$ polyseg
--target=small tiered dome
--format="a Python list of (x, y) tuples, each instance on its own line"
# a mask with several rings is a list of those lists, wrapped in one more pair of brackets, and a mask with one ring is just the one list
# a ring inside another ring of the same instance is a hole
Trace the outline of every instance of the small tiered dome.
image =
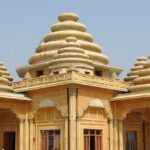
[(131, 82), (138, 77), (141, 70), (143, 70), (143, 65), (147, 60), (147, 58), (143, 57), (139, 57), (137, 60), (137, 61), (131, 69), (129, 73), (128, 73), (126, 78), (124, 80), (127, 82)]
[(143, 71), (142, 69), (139, 73), (139, 77), (136, 78), (133, 82), (133, 87), (132, 85), (129, 89), (129, 91), (135, 92), (139, 92), (150, 91), (150, 56), (147, 58), (149, 58), (148, 61), (146, 61), (143, 65)]
[(61, 49), (58, 50), (58, 54), (55, 55), (53, 59), (50, 63), (50, 65), (53, 69), (54, 66), (54, 68), (61, 67), (61, 68), (63, 67), (67, 68), (66, 67), (72, 66), (72, 64), (78, 68), (82, 68), (89, 69), (93, 70), (94, 69), (92, 61), (89, 58), (89, 57), (81, 47), (80, 49), (80, 44), (77, 40), (77, 38), (73, 37), (67, 37)]
[[(38, 46), (36, 50), (36, 54), (35, 54), (29, 59), (29, 63), (33, 65), (36, 64), (38, 64), (44, 62), (50, 62), (53, 58), (53, 56), (57, 54), (58, 52), (66, 42), (66, 38), (71, 37), (75, 37), (77, 40), (80, 47), (85, 53), (84, 56), (86, 53), (89, 57), (89, 60), (95, 61), (104, 64), (108, 64), (109, 60), (108, 57), (102, 54), (101, 53), (101, 49), (98, 45), (93, 43), (93, 38), (91, 34), (86, 33), (86, 26), (82, 24), (77, 22), (79, 18), (77, 14), (71, 13), (62, 13), (58, 18), (58, 20), (61, 22), (54, 24), (51, 28), (51, 30), (52, 32), (46, 35), (43, 40), (43, 43)], [(54, 57), (54, 61), (55, 61), (56, 57)]]
[(7, 70), (4, 66), (2, 62), (0, 62), (0, 92), (8, 92), (13, 91), (13, 89), (11, 85), (11, 81), (13, 80)]

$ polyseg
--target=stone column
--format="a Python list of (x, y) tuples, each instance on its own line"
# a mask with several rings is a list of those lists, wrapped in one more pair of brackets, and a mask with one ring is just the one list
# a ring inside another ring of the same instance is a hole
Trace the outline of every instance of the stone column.
[(25, 126), (24, 130), (25, 128), (24, 133), (25, 137), (24, 135), (25, 141), (25, 150), (29, 150), (29, 122), (27, 117), (26, 117), (25, 122)]
[(33, 150), (33, 132), (34, 128), (33, 127), (34, 121), (33, 117), (32, 119), (29, 119), (29, 144), (30, 150)]
[(113, 119), (109, 119), (109, 150), (113, 150)]
[(78, 117), (77, 120), (77, 150), (80, 150), (81, 149), (80, 142), (81, 137), (80, 130), (80, 117)]
[(148, 141), (147, 139), (148, 145), (149, 150), (150, 148), (150, 121), (148, 121), (148, 134), (147, 132), (148, 136)]
[(114, 119), (113, 123), (114, 121), (114, 131), (113, 131), (114, 133), (113, 142), (114, 140), (113, 144), (114, 142), (113, 147), (114, 145), (114, 150), (119, 150), (118, 147), (119, 145), (118, 140), (119, 142), (118, 133), (118, 119)]
[(68, 150), (68, 141), (69, 143), (68, 138), (68, 118), (66, 116), (65, 121), (65, 132), (63, 133), (65, 133), (64, 137), (65, 141), (65, 150)]
[(144, 140), (145, 146), (145, 150), (149, 150), (149, 126), (148, 122), (145, 121), (144, 124), (144, 133), (145, 131), (144, 136), (144, 138), (145, 142)]
[(76, 132), (77, 129), (76, 128), (76, 98), (77, 94), (76, 96), (77, 93), (75, 88), (70, 88), (69, 91), (69, 140), (70, 150), (76, 150), (76, 139), (77, 141), (76, 136), (77, 133)]
[(24, 149), (23, 144), (24, 146), (24, 120), (26, 119), (20, 118), (19, 127), (19, 150), (23, 150)]
[(119, 150), (123, 150), (123, 121), (121, 120), (119, 120)]

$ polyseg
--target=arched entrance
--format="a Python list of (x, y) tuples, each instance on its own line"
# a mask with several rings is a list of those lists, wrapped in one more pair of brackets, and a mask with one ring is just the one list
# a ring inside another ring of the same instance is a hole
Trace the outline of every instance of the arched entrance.
[(150, 133), (150, 108), (140, 108), (142, 109), (137, 109), (133, 110), (126, 114), (126, 118), (123, 120), (124, 138), (124, 149), (127, 150), (149, 150), (149, 146), (150, 140), (149, 141)]
[(6, 109), (0, 108), (0, 149), (5, 148), (3, 149), (10, 150), (17, 150), (18, 148), (18, 139), (19, 125), (19, 121), (16, 116), (10, 109)]

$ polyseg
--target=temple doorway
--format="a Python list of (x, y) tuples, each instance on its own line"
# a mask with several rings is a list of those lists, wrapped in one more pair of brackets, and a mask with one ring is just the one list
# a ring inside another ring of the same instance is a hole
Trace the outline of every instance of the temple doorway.
[(4, 144), (3, 148), (6, 150), (15, 150), (15, 146), (16, 136), (15, 132), (4, 132)]
[(150, 110), (149, 108), (146, 108), (142, 109), (138, 109), (134, 110), (127, 114), (127, 115), (123, 122), (124, 130), (124, 150), (149, 150), (150, 147), (149, 146), (150, 138), (149, 140), (150, 134)]
[(0, 111), (0, 149), (9, 150), (19, 150), (19, 136), (18, 138), (19, 130), (19, 121), (15, 114), (9, 109), (5, 109), (1, 108)]

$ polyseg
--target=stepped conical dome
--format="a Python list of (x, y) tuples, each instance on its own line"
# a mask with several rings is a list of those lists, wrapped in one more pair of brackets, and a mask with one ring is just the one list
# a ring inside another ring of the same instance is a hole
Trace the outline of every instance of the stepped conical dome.
[(51, 27), (51, 31), (53, 32), (46, 34), (43, 39), (43, 43), (38, 46), (36, 50), (36, 53), (29, 59), (29, 63), (33, 65), (34, 64), (38, 64), (44, 62), (50, 62), (53, 58), (53, 56), (57, 54), (59, 49), (66, 43), (66, 38), (70, 37), (74, 37), (76, 38), (81, 49), (83, 49), (88, 56), (89, 56), (89, 60), (95, 61), (104, 64), (108, 64), (109, 60), (108, 57), (102, 54), (101, 55), (101, 50), (100, 46), (94, 43), (93, 42), (93, 38), (91, 34), (87, 33), (86, 32), (86, 26), (81, 23), (77, 22), (79, 19), (78, 15), (74, 13), (64, 13), (60, 15), (59, 15), (58, 19), (60, 22), (55, 24)]
[(72, 13), (63, 13), (58, 16), (59, 22), (51, 26), (51, 32), (45, 35), (42, 42), (36, 49), (36, 53), (32, 55), (29, 59), (29, 65), (17, 68), (18, 75), (22, 78), (33, 78), (50, 75), (51, 76), (55, 74), (63, 74), (69, 72), (70, 68), (74, 68), (78, 72), (82, 74), (86, 74), (98, 76), (103, 77), (113, 78), (117, 76), (121, 73), (122, 69), (109, 65), (109, 58), (103, 54), (102, 55), (102, 50), (100, 46), (94, 43), (94, 39), (93, 39), (92, 35), (86, 32), (87, 28), (84, 24), (78, 22), (79, 18), (78, 14)]
[(133, 86), (130, 87), (129, 90), (135, 92), (141, 92), (150, 91), (150, 56), (147, 58), (149, 58), (148, 61), (146, 61), (143, 65), (143, 71), (142, 69), (139, 73), (139, 77), (136, 78), (133, 82)]
[(128, 73), (126, 78), (124, 80), (127, 82), (131, 82), (138, 77), (141, 70), (143, 70), (143, 65), (147, 60), (147, 58), (143, 57), (139, 57), (137, 60), (137, 61), (131, 69), (129, 73)]
[(62, 47), (58, 50), (58, 54), (55, 55), (53, 59), (50, 63), (50, 66), (55, 68), (58, 67), (67, 67), (72, 66), (72, 64), (78, 68), (82, 68), (91, 69), (93, 70), (94, 69), (92, 61), (89, 58), (89, 57), (81, 47), (80, 49), (80, 44), (77, 40), (77, 38), (73, 37), (67, 37)]
[(13, 80), (7, 70), (4, 66), (2, 62), (0, 62), (0, 92), (4, 91), (2, 92), (8, 92), (13, 91), (13, 89), (11, 85), (11, 81)]

